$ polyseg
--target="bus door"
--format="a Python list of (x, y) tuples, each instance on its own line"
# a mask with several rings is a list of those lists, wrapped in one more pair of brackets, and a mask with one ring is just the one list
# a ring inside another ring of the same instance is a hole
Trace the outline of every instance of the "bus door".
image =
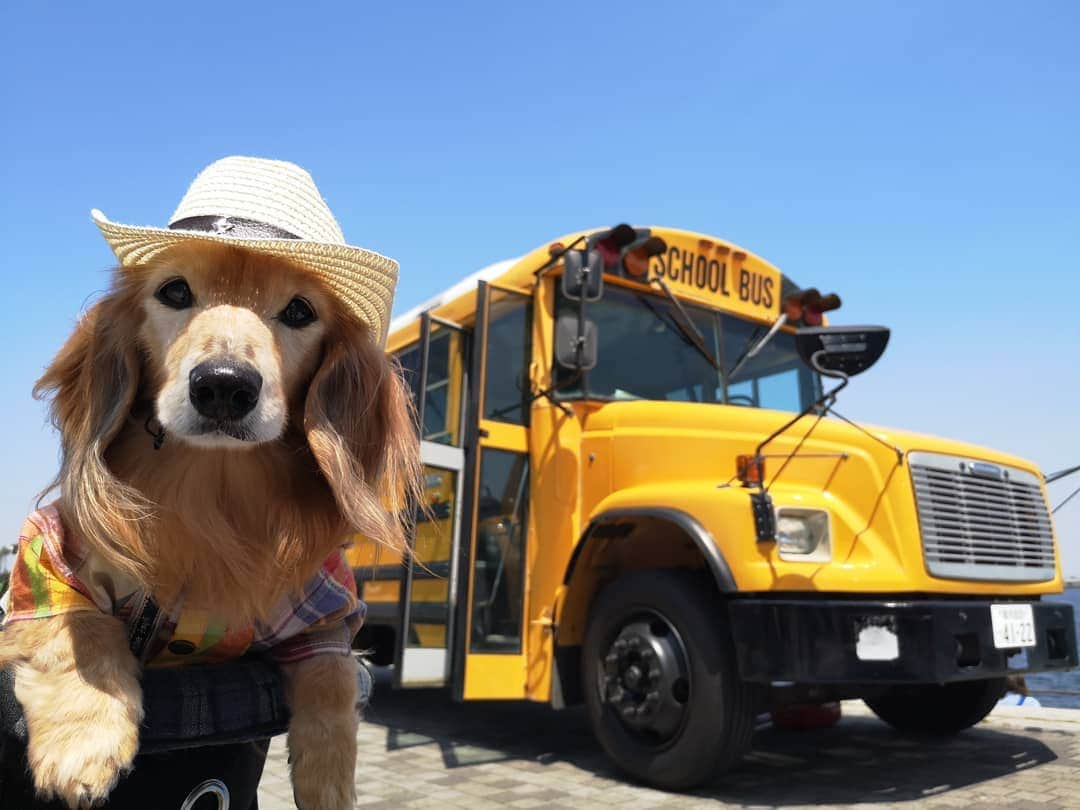
[(422, 315), (418, 383), (413, 386), (421, 437), (421, 456), (424, 467), (424, 505), (416, 510), (407, 537), (412, 552), (403, 568), (403, 580), (398, 599), (398, 642), (396, 646), (395, 686), (403, 687), (438, 686), (447, 684), (450, 673), (450, 656), (456, 628), (453, 624), (461, 531), (461, 505), (464, 482), (463, 406), (467, 387), (466, 362), (466, 334), (460, 326), (426, 314)]
[(532, 329), (532, 296), (480, 281), (474, 333), (467, 423), (466, 484), (464, 502), (465, 528), (461, 545), (459, 595), (455, 626), (462, 630), (455, 639), (454, 680), (457, 699), (500, 699), (526, 696), (526, 652), (524, 648), (527, 582), (526, 552), (529, 482), (528, 423), (531, 402), (529, 376)]

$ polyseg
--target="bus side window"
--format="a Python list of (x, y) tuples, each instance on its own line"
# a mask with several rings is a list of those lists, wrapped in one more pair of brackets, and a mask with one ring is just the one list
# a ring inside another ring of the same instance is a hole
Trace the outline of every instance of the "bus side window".
[[(426, 393), (424, 409), (424, 422), (422, 438), (428, 441), (460, 447), (461, 389), (463, 366), (461, 335), (454, 331), (441, 329), (436, 326), (432, 332), (429, 343)], [(419, 411), (421, 355), (420, 344), (416, 344), (397, 354), (412, 396), (414, 407)]]
[(429, 343), (429, 350), (424, 418), (424, 440), (460, 447), (461, 387), (463, 369), (462, 346), (462, 337), (459, 332), (434, 326)]
[(412, 397), (414, 408), (418, 406), (420, 382), (419, 378), (421, 365), (420, 348), (419, 344), (414, 344), (409, 347), (396, 353), (396, 357), (401, 366), (404, 378)]
[(485, 365), (483, 418), (520, 425), (528, 425), (530, 392), (528, 369), (531, 356), (532, 302), (530, 298), (518, 295), (509, 295), (493, 289), (488, 311), (487, 346)]

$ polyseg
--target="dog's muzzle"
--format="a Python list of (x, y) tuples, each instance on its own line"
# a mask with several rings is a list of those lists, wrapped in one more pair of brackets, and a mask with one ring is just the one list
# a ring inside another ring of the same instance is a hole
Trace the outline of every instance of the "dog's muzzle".
[(189, 377), (189, 398), (196, 411), (201, 415), (215, 422), (236, 422), (250, 413), (257, 405), (263, 379), (256, 369), (247, 364), (226, 360), (209, 360), (201, 363), (191, 370)]

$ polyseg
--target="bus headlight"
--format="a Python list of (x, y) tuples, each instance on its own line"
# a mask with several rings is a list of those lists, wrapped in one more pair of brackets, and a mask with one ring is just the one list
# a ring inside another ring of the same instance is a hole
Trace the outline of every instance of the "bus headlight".
[(814, 561), (828, 561), (831, 557), (831, 550), (828, 512), (824, 510), (802, 508), (780, 507), (777, 511), (776, 536), (781, 558)]

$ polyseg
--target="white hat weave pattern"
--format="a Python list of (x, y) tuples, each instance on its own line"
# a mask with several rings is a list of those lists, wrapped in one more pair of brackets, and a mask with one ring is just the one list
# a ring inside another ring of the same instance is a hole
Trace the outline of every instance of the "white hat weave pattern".
[(90, 213), (123, 267), (140, 266), (179, 242), (202, 241), (227, 244), (287, 260), (319, 277), (363, 323), (369, 324), (373, 338), (384, 343), (398, 272), (398, 262), (371, 251), (347, 245), (341, 230), (309, 174), (298, 166), (289, 162), (234, 156), (216, 161), (201, 172), (185, 194), (166, 228), (123, 225), (109, 221), (98, 209)]

